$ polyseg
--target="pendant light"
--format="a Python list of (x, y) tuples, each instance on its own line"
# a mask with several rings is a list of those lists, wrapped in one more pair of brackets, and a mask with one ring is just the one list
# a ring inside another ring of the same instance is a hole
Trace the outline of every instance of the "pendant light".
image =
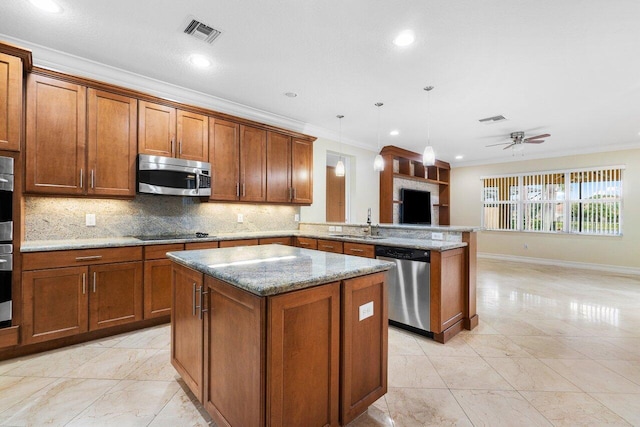
[(339, 160), (336, 165), (335, 169), (335, 173), (337, 177), (344, 177), (345, 175), (345, 166), (342, 160), (342, 155), (341, 157), (342, 152), (341, 133), (342, 126), (341, 122), (343, 117), (345, 116), (342, 115), (338, 115), (336, 116), (339, 120), (339, 146), (340, 156)]
[(373, 168), (374, 166), (374, 171), (378, 172), (382, 172), (384, 169), (384, 160), (380, 153), (380, 107), (383, 106), (383, 103), (379, 102), (374, 105), (379, 108), (378, 109), (377, 135), (377, 150), (378, 154), (375, 156), (374, 163)]
[(433, 148), (430, 142), (430, 124), (429, 120), (430, 108), (430, 96), (429, 92), (434, 89), (434, 86), (427, 86), (423, 89), (428, 92), (427, 113), (427, 145), (424, 150), (423, 155), (423, 166), (431, 166), (435, 165), (435, 153)]

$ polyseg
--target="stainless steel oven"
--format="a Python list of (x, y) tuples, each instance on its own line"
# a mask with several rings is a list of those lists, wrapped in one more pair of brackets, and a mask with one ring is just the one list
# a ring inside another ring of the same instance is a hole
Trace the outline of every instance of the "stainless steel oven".
[(0, 157), (0, 328), (4, 327), (11, 326), (12, 312), (12, 290), (13, 256), (13, 200), (14, 178), (14, 162), (13, 158), (5, 157)]

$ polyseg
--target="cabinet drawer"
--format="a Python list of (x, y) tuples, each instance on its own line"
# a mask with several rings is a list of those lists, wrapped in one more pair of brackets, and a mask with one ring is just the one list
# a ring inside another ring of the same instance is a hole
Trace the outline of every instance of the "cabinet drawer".
[(317, 249), (317, 244), (318, 244), (317, 240), (313, 238), (297, 237), (295, 239), (295, 246), (307, 249)]
[(173, 251), (181, 251), (185, 249), (184, 244), (180, 243), (176, 244), (172, 244), (152, 245), (144, 247), (144, 260), (165, 259), (166, 257), (166, 253)]
[(370, 258), (375, 258), (375, 249), (374, 245), (354, 243), (350, 242), (344, 242), (343, 246), (344, 250), (344, 254), (353, 255)]
[(23, 254), (23, 270), (36, 270), (61, 267), (72, 266), (90, 265), (121, 262), (136, 261), (142, 260), (142, 247), (138, 246), (135, 247), (87, 249), (60, 251), (52, 251), (28, 253)]
[(258, 239), (242, 239), (240, 240), (232, 240), (222, 241), (220, 242), (220, 246), (221, 248), (230, 247), (245, 246), (258, 245), (259, 242)]
[(215, 241), (209, 241), (205, 242), (198, 242), (186, 243), (185, 246), (185, 250), (211, 249), (215, 248), (219, 248), (219, 242)]
[(318, 245), (317, 249), (322, 251), (338, 253), (343, 254), (343, 243), (338, 241), (318, 239)]
[(272, 244), (291, 245), (292, 238), (290, 237), (276, 237), (274, 238), (263, 238), (259, 239), (259, 244), (261, 245)]

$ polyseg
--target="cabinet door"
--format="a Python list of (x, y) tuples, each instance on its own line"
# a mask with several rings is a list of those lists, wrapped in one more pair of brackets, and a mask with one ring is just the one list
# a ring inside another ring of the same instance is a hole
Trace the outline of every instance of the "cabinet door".
[(265, 401), (263, 391), (265, 387), (265, 298), (261, 298), (208, 276), (205, 280), (208, 293), (206, 306), (208, 310), (205, 319), (205, 372), (204, 405), (208, 412), (213, 415), (218, 425), (244, 426), (265, 426)]
[(313, 201), (313, 146), (312, 142), (294, 138), (292, 140), (292, 174), (293, 202), (301, 204), (311, 204)]
[(0, 150), (20, 151), (20, 140), (22, 124), (22, 95), (23, 69), (21, 59), (7, 54), (0, 53)]
[(157, 260), (144, 261), (144, 319), (171, 315), (171, 268), (172, 262), (168, 259), (161, 259)]
[(258, 202), (266, 200), (266, 131), (248, 126), (240, 125), (240, 175), (241, 179), (240, 200)]
[(128, 196), (134, 197), (136, 192), (135, 182), (137, 143), (137, 103), (135, 99), (93, 89), (88, 89), (88, 160), (87, 164), (89, 176), (87, 193), (91, 195)]
[(139, 101), (138, 116), (138, 153), (145, 154), (173, 157), (175, 152), (176, 110), (170, 107), (143, 101)]
[(23, 301), (23, 330), (22, 343), (29, 344), (74, 335), (88, 331), (87, 267), (71, 267), (54, 269), (24, 272), (22, 277)]
[(267, 132), (267, 201), (272, 202), (289, 203), (293, 197), (291, 183), (291, 137), (273, 132)]
[(338, 426), (339, 388), (340, 316), (340, 283), (337, 282), (303, 290), (291, 292), (271, 297), (268, 302), (267, 349), (267, 369), (269, 373), (267, 388), (267, 405), (269, 409), (267, 425), (280, 426)]
[(171, 362), (196, 398), (202, 402), (203, 392), (203, 324), (200, 309), (202, 299), (203, 274), (177, 264), (173, 262), (172, 269), (172, 300), (171, 321), (172, 347)]
[(179, 110), (177, 112), (177, 132), (178, 148), (177, 157), (188, 160), (208, 162), (209, 154), (208, 155), (209, 148), (208, 133), (209, 135), (208, 118), (207, 116)]
[(85, 165), (86, 113), (86, 88), (81, 86), (30, 73), (27, 82), (27, 109), (26, 158), (26, 192), (40, 193), (78, 195), (83, 193), (87, 178)]
[(430, 304), (431, 311), (430, 316), (431, 330), (434, 334), (434, 340), (444, 342), (460, 330), (462, 330), (462, 324), (465, 308), (465, 254), (463, 248), (444, 251), (431, 251), (430, 279), (431, 283)]
[(142, 320), (142, 280), (143, 266), (142, 262), (123, 263), (99, 265), (90, 267), (89, 272), (91, 288), (89, 294), (89, 326), (90, 330), (94, 330)]
[(341, 377), (341, 424), (346, 425), (367, 409), (370, 405), (387, 392), (388, 315), (387, 310), (387, 295), (385, 279), (385, 273), (379, 273), (345, 280), (342, 286), (342, 310)]
[(212, 186), (210, 199), (215, 200), (238, 200), (239, 196), (239, 125), (236, 123), (209, 118), (209, 161), (212, 166)]

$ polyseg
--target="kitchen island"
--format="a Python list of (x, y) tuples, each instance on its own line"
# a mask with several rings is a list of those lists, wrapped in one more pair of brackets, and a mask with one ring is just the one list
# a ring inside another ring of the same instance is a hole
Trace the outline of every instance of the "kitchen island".
[(346, 425), (387, 391), (387, 309), (385, 272), (392, 264), (378, 260), (277, 245), (258, 246), (173, 252), (167, 253), (172, 262), (172, 363), (196, 397), (219, 425), (243, 426), (282, 425)]

